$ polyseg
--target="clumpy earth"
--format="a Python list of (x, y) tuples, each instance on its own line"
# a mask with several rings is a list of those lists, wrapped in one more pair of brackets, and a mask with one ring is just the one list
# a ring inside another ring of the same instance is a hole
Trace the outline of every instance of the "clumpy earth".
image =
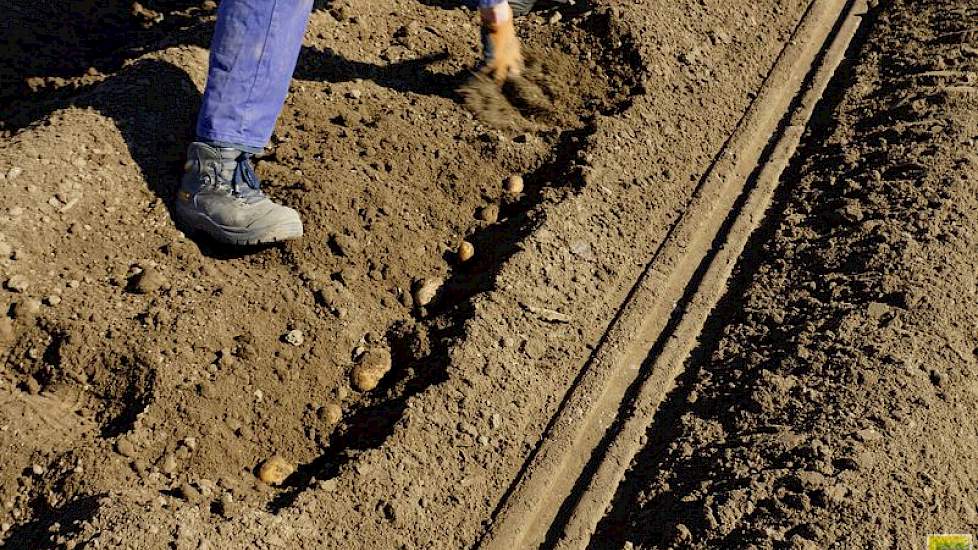
[[(469, 547), (477, 543), (579, 370), (750, 103), (808, 4), (767, 0), (742, 6), (719, 0), (578, 3), (534, 12), (517, 25), (530, 54), (526, 76), (499, 89), (472, 77), (479, 55), (477, 18), (452, 2), (347, 0), (316, 4), (286, 108), (257, 169), (272, 197), (300, 210), (307, 229), (303, 240), (280, 246), (236, 251), (175, 229), (170, 208), (203, 86), (215, 3), (194, 1), (106, 2), (59, 6), (14, 0), (0, 26), (13, 45), (0, 54), (0, 378), (0, 540), (9, 548)], [(770, 230), (758, 238), (722, 311), (678, 392), (651, 430), (652, 442), (623, 484), (598, 541), (654, 547), (713, 541), (722, 546), (842, 543), (883, 532), (882, 546), (899, 545), (919, 529), (974, 528), (970, 376), (974, 363), (974, 174), (976, 129), (974, 8), (944, 0), (920, 10), (896, 1), (872, 12), (871, 39), (861, 48), (779, 200)], [(471, 259), (458, 256), (463, 240), (474, 245)], [(521, 175), (522, 190), (504, 183)]]
[(969, 3), (946, 0), (924, 4), (898, 0), (880, 5), (868, 15), (869, 26), (823, 106), (820, 119), (785, 179), (769, 223), (742, 261), (738, 277), (677, 390), (648, 432), (649, 444), (634, 465), (592, 547), (680, 548), (692, 546), (741, 548), (922, 548), (929, 533), (975, 533), (978, 529), (976, 394), (978, 387), (978, 117), (976, 8)]

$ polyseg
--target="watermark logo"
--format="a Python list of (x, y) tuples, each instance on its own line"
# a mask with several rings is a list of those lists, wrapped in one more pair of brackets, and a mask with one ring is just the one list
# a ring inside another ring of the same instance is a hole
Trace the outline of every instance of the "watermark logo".
[(935, 534), (927, 536), (927, 550), (973, 550), (973, 539), (972, 535), (966, 534)]

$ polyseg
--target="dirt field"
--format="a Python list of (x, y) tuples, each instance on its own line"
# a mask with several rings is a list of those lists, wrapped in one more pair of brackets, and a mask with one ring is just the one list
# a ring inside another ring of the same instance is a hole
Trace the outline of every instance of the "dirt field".
[[(205, 78), (214, 2), (81, 2), (71, 8), (14, 0), (0, 29), (12, 39), (0, 56), (0, 304), (0, 441), (7, 464), (0, 472), (0, 539), (7, 548), (396, 548), (523, 547), (920, 548), (927, 532), (978, 532), (976, 399), (978, 366), (978, 9), (962, 0), (879, 2), (849, 18), (859, 26), (810, 121), (792, 118), (830, 54), (824, 46), (843, 32), (842, 2), (685, 0), (581, 3), (538, 10), (517, 25), (554, 110), (531, 115), (500, 101), (477, 113), (458, 91), (479, 59), (478, 28), (474, 12), (451, 2), (344, 0), (316, 5), (285, 111), (258, 169), (269, 193), (302, 213), (307, 235), (285, 246), (236, 251), (176, 230), (170, 209)], [(703, 328), (683, 333), (710, 258), (727, 248), (724, 231), (749, 202), (774, 145), (794, 128), (805, 133), (742, 254), (734, 254), (718, 305), (703, 306)], [(667, 383), (619, 477), (601, 478), (628, 423), (641, 418), (644, 383), (661, 375)], [(388, 356), (393, 367), (375, 390), (358, 390), (352, 374), (365, 359)], [(706, 203), (720, 233), (702, 233), (703, 265), (684, 232)], [(279, 486), (260, 481), (261, 466), (276, 454), (297, 469)], [(692, 347), (668, 377), (656, 370), (673, 340)], [(714, 181), (747, 183), (725, 203), (709, 194)], [(645, 287), (676, 290), (663, 304), (641, 302)], [(463, 239), (475, 244), (475, 258), (460, 263), (455, 250)], [(524, 191), (507, 193), (502, 182), (513, 173), (524, 177)], [(588, 508), (595, 484), (614, 498)], [(740, 143), (752, 144), (759, 160), (743, 160)], [(583, 513), (595, 526), (571, 533)]]
[(978, 91), (974, 86), (978, 58), (975, 7), (949, 1), (920, 3), (895, 1), (869, 13), (865, 37), (852, 49), (850, 65), (841, 70), (769, 214), (771, 223), (755, 236), (723, 301), (677, 387), (648, 431), (648, 443), (619, 489), (615, 505), (599, 529), (593, 548), (620, 548), (627, 540), (644, 547), (673, 547), (691, 543), (708, 547), (877, 548), (921, 548), (928, 533), (975, 533), (978, 523), (975, 465), (978, 455), (974, 418), (978, 370), (978, 280), (978, 185)]

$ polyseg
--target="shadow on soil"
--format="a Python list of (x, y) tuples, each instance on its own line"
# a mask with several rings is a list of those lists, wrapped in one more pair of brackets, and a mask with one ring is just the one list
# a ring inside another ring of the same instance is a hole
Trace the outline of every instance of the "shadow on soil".
[(458, 97), (454, 90), (470, 72), (466, 70), (452, 75), (432, 72), (426, 67), (449, 58), (449, 54), (444, 52), (384, 65), (349, 60), (331, 50), (304, 47), (294, 75), (296, 79), (335, 83), (348, 82), (357, 79), (370, 80), (379, 85), (401, 93), (412, 93), (443, 97), (454, 100)]
[[(56, 101), (48, 103), (42, 111), (31, 113), (31, 120), (36, 120), (55, 110), (70, 106), (83, 109), (90, 108), (112, 120), (118, 129), (149, 188), (165, 205), (173, 219), (173, 199), (179, 180), (185, 158), (185, 147), (193, 140), (195, 118), (202, 96), (185, 70), (170, 63), (159, 60), (143, 60), (130, 65), (107, 80), (75, 89), (71, 101)], [(194, 238), (204, 256), (222, 259), (236, 258), (252, 254), (261, 248), (232, 249), (206, 238)]]
[[(7, 533), (3, 549), (8, 550), (35, 550), (39, 548), (46, 548), (57, 547), (51, 542), (56, 533), (67, 534), (70, 530), (70, 526), (81, 523), (94, 517), (99, 509), (101, 496), (89, 496), (70, 501), (59, 507), (55, 508), (51, 507), (40, 497), (30, 504), (33, 510), (32, 517), (36, 518), (31, 521), (13, 526)], [(55, 525), (59, 526), (56, 531), (52, 530)]]
[[(186, 146), (193, 140), (196, 115), (202, 100), (201, 94), (186, 71), (166, 61), (148, 59), (135, 62), (106, 80), (72, 90), (71, 99), (49, 100), (41, 106), (19, 114), (14, 121), (16, 127), (24, 127), (54, 111), (66, 107), (91, 108), (114, 121), (150, 189), (165, 204), (174, 220), (173, 201), (185, 158)], [(323, 62), (310, 61), (317, 69), (313, 72), (303, 73), (301, 78), (319, 78), (333, 83), (358, 78), (376, 78), (378, 83), (404, 92), (425, 93), (450, 97), (454, 95), (456, 77), (430, 74), (422, 69), (431, 59), (410, 61), (387, 68), (349, 61), (326, 52)], [(275, 246), (233, 248), (216, 242), (203, 235), (197, 234), (191, 236), (203, 255), (218, 259), (234, 259), (248, 256)], [(304, 59), (317, 59), (321, 52), (314, 51), (303, 54)], [(419, 79), (419, 71), (429, 76)]]
[(205, 3), (200, 0), (145, 0), (137, 10), (132, 0), (81, 0), (70, 4), (35, 2), (28, 0), (8, 0), (3, 7), (4, 16), (0, 21), (0, 32), (6, 37), (5, 46), (0, 53), (0, 130), (14, 130), (24, 125), (23, 113), (41, 102), (65, 98), (77, 92), (74, 86), (61, 87), (66, 79), (112, 73), (120, 69), (125, 61), (147, 52), (145, 45), (166, 40), (200, 44), (207, 38), (200, 33), (186, 32), (196, 27), (212, 13), (213, 6), (202, 7)]

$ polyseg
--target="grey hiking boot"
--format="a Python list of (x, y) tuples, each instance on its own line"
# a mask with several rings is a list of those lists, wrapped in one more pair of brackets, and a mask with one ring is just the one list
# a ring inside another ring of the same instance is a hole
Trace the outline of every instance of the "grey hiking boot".
[(191, 229), (203, 231), (218, 241), (236, 245), (252, 245), (298, 238), (304, 234), (299, 213), (290, 208), (274, 203), (260, 189), (260, 183), (250, 161), (252, 155), (232, 148), (213, 147), (203, 143), (195, 142), (188, 147), (188, 159), (175, 207), (177, 220)]

